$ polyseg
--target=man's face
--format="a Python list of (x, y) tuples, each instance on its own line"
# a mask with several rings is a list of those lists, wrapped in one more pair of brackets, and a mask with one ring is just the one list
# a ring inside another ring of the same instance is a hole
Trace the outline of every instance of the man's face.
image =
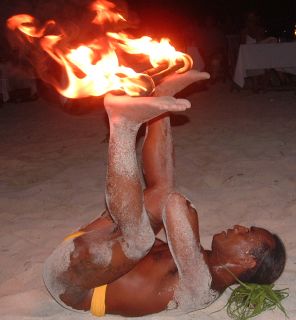
[(218, 262), (225, 264), (241, 264), (244, 260), (251, 256), (252, 250), (258, 247), (264, 243), (271, 247), (274, 245), (274, 241), (272, 235), (267, 231), (261, 228), (254, 227), (248, 228), (239, 225), (235, 225), (232, 229), (229, 229), (218, 234), (214, 235), (212, 242), (212, 252), (217, 258)]

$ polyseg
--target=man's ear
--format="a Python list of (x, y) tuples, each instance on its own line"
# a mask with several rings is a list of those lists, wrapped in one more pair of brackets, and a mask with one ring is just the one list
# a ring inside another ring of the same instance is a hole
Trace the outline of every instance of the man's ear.
[(243, 268), (247, 269), (251, 269), (255, 267), (257, 263), (256, 258), (254, 256), (250, 255), (247, 255), (242, 258), (241, 259), (241, 264)]

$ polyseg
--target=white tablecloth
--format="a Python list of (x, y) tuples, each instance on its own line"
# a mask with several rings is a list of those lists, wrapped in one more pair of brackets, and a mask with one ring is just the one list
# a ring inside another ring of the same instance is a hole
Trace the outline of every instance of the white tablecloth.
[(273, 68), (277, 68), (289, 73), (296, 74), (296, 42), (290, 42), (288, 43), (281, 43), (259, 44), (260, 43), (252, 44), (245, 44), (240, 46), (239, 52), (236, 65), (233, 81), (241, 87), (243, 87), (245, 82), (244, 78), (248, 76), (247, 71), (250, 70), (259, 70)]

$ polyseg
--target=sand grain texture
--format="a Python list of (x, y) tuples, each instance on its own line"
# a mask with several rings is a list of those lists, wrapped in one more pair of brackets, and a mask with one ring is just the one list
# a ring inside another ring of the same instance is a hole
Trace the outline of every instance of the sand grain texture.
[[(35, 102), (20, 104), (6, 104), (0, 111), (0, 141), (1, 145), (0, 164), (0, 221), (2, 229), (0, 236), (1, 261), (0, 268), (0, 320), (66, 320), (95, 319), (90, 315), (70, 312), (57, 305), (47, 293), (42, 281), (42, 268), (44, 260), (67, 234), (96, 217), (104, 207), (104, 185), (108, 144), (102, 142), (107, 132), (103, 109), (80, 117), (67, 115), (57, 108), (40, 99)], [(189, 96), (193, 107), (184, 114), (191, 120), (187, 123), (173, 128), (176, 151), (176, 167), (179, 190), (192, 200), (200, 213), (201, 237), (204, 246), (209, 247), (211, 236), (223, 228), (237, 224), (263, 226), (281, 235), (287, 247), (288, 260), (285, 272), (277, 282), (279, 288), (290, 287), (290, 296), (284, 303), (291, 320), (296, 320), (296, 111), (295, 94), (291, 92), (272, 92), (256, 95), (247, 92), (231, 93), (228, 84), (218, 84), (208, 90)], [(221, 298), (208, 308), (177, 318), (203, 320), (228, 319), (224, 310), (214, 314), (210, 314), (224, 305), (231, 291), (227, 290)], [(268, 320), (285, 319), (281, 312), (267, 312), (255, 319)], [(175, 319), (174, 315), (163, 314), (143, 317), (149, 319)], [(121, 319), (117, 316), (106, 316), (105, 319)]]

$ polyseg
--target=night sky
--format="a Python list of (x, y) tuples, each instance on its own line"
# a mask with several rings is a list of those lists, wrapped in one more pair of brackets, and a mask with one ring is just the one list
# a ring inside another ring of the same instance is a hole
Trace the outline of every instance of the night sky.
[(219, 13), (222, 15), (236, 13), (234, 14), (239, 14), (249, 9), (257, 8), (262, 14), (275, 20), (279, 16), (295, 16), (296, 6), (296, 0), (225, 0), (198, 0), (194, 1), (182, 0), (159, 0), (139, 1), (128, 0), (130, 7), (137, 8), (141, 10), (145, 10), (150, 7), (157, 8), (163, 8), (169, 11), (173, 11), (186, 14), (203, 14), (206, 12), (214, 12)]
[[(244, 18), (244, 13), (251, 9), (256, 8), (262, 16), (268, 35), (273, 36), (282, 36), (284, 29), (292, 38), (292, 31), (296, 22), (296, 0), (194, 0), (196, 1), (182, 0), (114, 0), (120, 2), (124, 1), (128, 3), (128, 7), (137, 14), (139, 21), (138, 25), (139, 29), (135, 36), (146, 34), (156, 37), (168, 37), (173, 40), (183, 38), (196, 26), (200, 25), (207, 14), (215, 15), (218, 18), (220, 27), (227, 34), (238, 34), (242, 26)], [(0, 47), (6, 47), (4, 34), (5, 26), (5, 22), (8, 14), (12, 10), (12, 14), (18, 13), (19, 8), (31, 7), (38, 6), (38, 3), (44, 3), (44, 0), (1, 0), (0, 9), (1, 14), (0, 25), (1, 30), (0, 39)], [(74, 7), (81, 14), (88, 5), (91, 0), (47, 0), (46, 5), (55, 4), (59, 11), (68, 5)]]
[(198, 0), (194, 1), (182, 0), (160, 0), (140, 1), (136, 1), (128, 0), (129, 6), (135, 9), (139, 14), (144, 22), (147, 18), (151, 18), (154, 14), (157, 17), (153, 21), (167, 20), (168, 25), (172, 23), (171, 19), (181, 24), (183, 19), (190, 19), (201, 23), (203, 18), (206, 14), (213, 14), (218, 17), (226, 32), (235, 32), (240, 27), (245, 12), (251, 9), (257, 9), (270, 31), (278, 32), (282, 29), (295, 24), (296, 18), (296, 0)]
[[(229, 33), (236, 31), (241, 25), (244, 12), (250, 9), (256, 8), (264, 19), (266, 25), (270, 28), (280, 29), (289, 25), (294, 25), (296, 21), (296, 0), (190, 0), (119, 0), (112, 0), (115, 2), (127, 2), (129, 7), (136, 12), (140, 18), (141, 24), (152, 25), (165, 24), (169, 27), (173, 25), (181, 27), (185, 22), (192, 21), (197, 23), (201, 23), (206, 14), (213, 14), (217, 16), (226, 32)], [(0, 9), (1, 15), (1, 19), (5, 19), (6, 12), (5, 7), (9, 7), (16, 11), (20, 8), (29, 7), (30, 5), (35, 6), (45, 1), (42, 0), (1, 0)], [(73, 6), (79, 7), (79, 11), (84, 5), (86, 7), (91, 0), (46, 0), (47, 5), (58, 3), (58, 7), (69, 4)]]

